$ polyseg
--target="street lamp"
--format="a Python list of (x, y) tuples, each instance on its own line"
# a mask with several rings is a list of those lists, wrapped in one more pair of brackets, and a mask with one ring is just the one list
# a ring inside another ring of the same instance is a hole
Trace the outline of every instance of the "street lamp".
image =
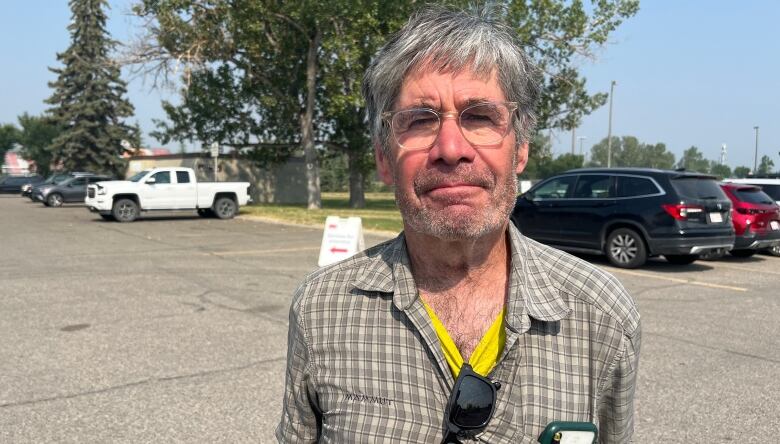
[(614, 88), (617, 82), (613, 80), (611, 83), (610, 92), (609, 118), (608, 135), (608, 150), (607, 167), (611, 169), (611, 142), (612, 120), (613, 98)]
[(581, 137), (578, 137), (579, 145), (579, 154), (582, 155), (583, 153), (582, 147), (583, 141), (587, 138), (583, 136), (579, 136)]
[(753, 174), (756, 175), (757, 173), (757, 160), (758, 146), (759, 130), (759, 126), (754, 126), (755, 134), (755, 142), (754, 161), (754, 165)]

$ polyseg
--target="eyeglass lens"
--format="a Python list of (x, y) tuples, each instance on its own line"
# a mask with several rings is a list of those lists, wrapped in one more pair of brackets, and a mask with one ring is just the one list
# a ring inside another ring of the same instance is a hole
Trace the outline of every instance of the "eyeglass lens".
[[(462, 134), (467, 141), (475, 145), (494, 145), (499, 143), (508, 132), (511, 119), (511, 112), (505, 104), (499, 103), (480, 103), (465, 108), (459, 115), (458, 121)], [(432, 146), (438, 135), (441, 124), (441, 119), (439, 114), (432, 110), (426, 109), (412, 109), (399, 112), (393, 115), (392, 129), (398, 143), (403, 149), (423, 149)]]
[(473, 376), (466, 376), (461, 380), (460, 389), (455, 400), (451, 415), (451, 421), (457, 426), (465, 429), (474, 428), (478, 428), (484, 426), (490, 418), (494, 400), (493, 393), (490, 383), (482, 380)]

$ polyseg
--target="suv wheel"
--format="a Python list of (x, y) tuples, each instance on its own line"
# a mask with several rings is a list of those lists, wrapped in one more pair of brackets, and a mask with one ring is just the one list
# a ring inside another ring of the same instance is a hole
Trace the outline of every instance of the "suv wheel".
[(776, 245), (772, 247), (771, 247), (764, 251), (773, 256), (780, 257), (780, 245)]
[(698, 255), (683, 254), (678, 255), (664, 255), (665, 258), (669, 263), (677, 265), (687, 265), (692, 263), (698, 259)]
[(52, 207), (58, 207), (62, 206), (63, 202), (63, 198), (61, 194), (57, 193), (52, 193), (47, 197), (46, 201), (46, 205)]
[(130, 199), (119, 199), (114, 204), (112, 208), (112, 216), (119, 222), (133, 222), (137, 217), (139, 212), (137, 203)]
[(622, 268), (636, 268), (644, 264), (647, 258), (647, 253), (644, 242), (639, 234), (634, 230), (627, 228), (618, 228), (610, 233), (607, 239), (605, 251), (608, 259), (613, 265)]

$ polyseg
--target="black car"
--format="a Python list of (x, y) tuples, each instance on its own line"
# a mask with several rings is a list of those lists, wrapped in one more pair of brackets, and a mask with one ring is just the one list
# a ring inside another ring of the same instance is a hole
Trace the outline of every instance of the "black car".
[(103, 181), (112, 180), (114, 179), (108, 176), (88, 175), (78, 175), (80, 176), (71, 177), (59, 183), (55, 183), (34, 187), (32, 196), (34, 200), (43, 202), (47, 206), (54, 207), (58, 207), (67, 202), (78, 202), (83, 203), (86, 197), (87, 185)]
[(40, 183), (44, 181), (43, 177), (39, 175), (30, 175), (28, 176), (7, 176), (0, 179), (0, 193), (12, 193), (16, 194), (20, 193), (22, 186), (29, 183)]
[(636, 168), (593, 168), (572, 170), (540, 182), (519, 197), (511, 218), (523, 234), (535, 240), (567, 251), (596, 254), (605, 254), (611, 263), (621, 268), (634, 268), (643, 265), (648, 257), (662, 255), (671, 263), (686, 264), (694, 262), (700, 254), (716, 250), (732, 249), (735, 239), (731, 218), (731, 203), (718, 184), (716, 177), (693, 172)]

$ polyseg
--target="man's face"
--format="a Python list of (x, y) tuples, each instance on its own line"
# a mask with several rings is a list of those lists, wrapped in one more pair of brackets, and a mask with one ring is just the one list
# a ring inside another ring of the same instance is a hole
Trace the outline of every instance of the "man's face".
[[(527, 158), (527, 144), (517, 145), (513, 130), (509, 132), (500, 144), (487, 147), (476, 147), (465, 140), (459, 128), (457, 119), (443, 118), (438, 136), (430, 150), (406, 151), (398, 146), (394, 138), (390, 137), (390, 151), (388, 156), (379, 147), (375, 148), (378, 171), (385, 184), (395, 185), (396, 199), (407, 229), (444, 240), (476, 239), (488, 233), (504, 228), (515, 202), (516, 190), (516, 177), (524, 168)], [(393, 111), (421, 107), (434, 109), (440, 112), (458, 112), (475, 101), (505, 102), (506, 98), (498, 84), (495, 71), (486, 79), (477, 77), (469, 70), (454, 74), (420, 70), (405, 79)]]

